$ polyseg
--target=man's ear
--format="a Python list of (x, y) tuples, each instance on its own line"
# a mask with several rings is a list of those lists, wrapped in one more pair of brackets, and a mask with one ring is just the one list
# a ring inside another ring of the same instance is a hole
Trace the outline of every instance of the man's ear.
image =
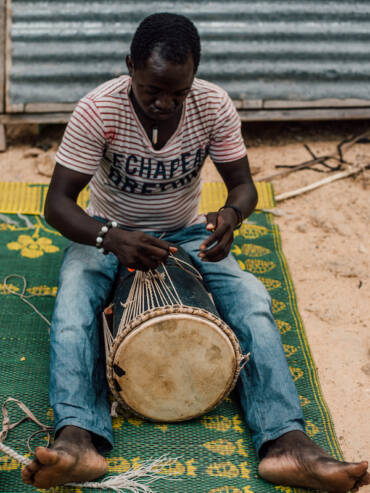
[(126, 65), (130, 76), (132, 76), (133, 75), (134, 67), (131, 56), (129, 55), (127, 55), (126, 58)]

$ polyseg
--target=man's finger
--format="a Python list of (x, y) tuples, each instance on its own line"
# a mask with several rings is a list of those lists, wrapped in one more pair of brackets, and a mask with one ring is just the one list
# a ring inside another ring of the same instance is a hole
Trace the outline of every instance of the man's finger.
[(215, 230), (200, 246), (200, 250), (201, 252), (205, 250), (208, 246), (209, 247), (223, 237), (227, 229), (227, 225), (225, 223), (223, 224), (218, 224), (216, 229)]
[(150, 235), (145, 235), (145, 242), (142, 243), (145, 243), (147, 245), (151, 245), (158, 248), (165, 250), (168, 252), (170, 247), (170, 245), (169, 243), (165, 241)]
[(216, 242), (220, 235), (219, 234), (217, 229), (215, 232), (214, 232), (205, 240), (203, 242), (199, 247), (201, 252), (203, 252), (211, 245)]
[(212, 262), (221, 260), (227, 256), (229, 252), (232, 245), (233, 239), (228, 237), (226, 234), (220, 241), (219, 243), (209, 250), (205, 252), (201, 252), (200, 256), (201, 256), (202, 260), (207, 261), (212, 261)]
[(139, 250), (140, 260), (142, 261), (147, 259), (148, 258), (154, 258), (159, 260), (160, 261), (165, 261), (167, 258), (170, 252), (169, 247), (166, 249), (156, 247), (158, 246), (149, 245), (145, 245)]

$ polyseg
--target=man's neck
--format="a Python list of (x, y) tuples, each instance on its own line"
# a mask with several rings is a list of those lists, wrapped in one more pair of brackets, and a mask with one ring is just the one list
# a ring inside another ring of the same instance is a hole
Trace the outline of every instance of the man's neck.
[(135, 97), (133, 90), (131, 88), (129, 95), (131, 101), (136, 115), (152, 143), (153, 147), (160, 149), (163, 147), (177, 129), (181, 116), (183, 108), (182, 105), (170, 119), (162, 121), (152, 119), (146, 115), (140, 106)]

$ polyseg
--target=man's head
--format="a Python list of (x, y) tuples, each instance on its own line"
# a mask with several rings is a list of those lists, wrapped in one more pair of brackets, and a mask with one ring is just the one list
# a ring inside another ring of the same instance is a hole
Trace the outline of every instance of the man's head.
[(191, 87), (200, 59), (200, 41), (198, 32), (193, 23), (184, 16), (166, 13), (158, 13), (150, 16), (143, 20), (136, 32), (131, 44), (131, 55), (127, 57), (127, 64), (132, 80), (132, 87), (135, 97), (141, 108), (148, 117), (155, 120), (164, 120), (170, 118), (182, 105)]
[(146, 17), (140, 24), (135, 33), (131, 43), (131, 59), (135, 68), (143, 68), (151, 55), (154, 49), (157, 49), (162, 58), (167, 61), (178, 64), (185, 64), (190, 53), (194, 66), (194, 74), (196, 73), (200, 59), (200, 40), (198, 32), (195, 26), (189, 19), (184, 16), (170, 13), (158, 13)]

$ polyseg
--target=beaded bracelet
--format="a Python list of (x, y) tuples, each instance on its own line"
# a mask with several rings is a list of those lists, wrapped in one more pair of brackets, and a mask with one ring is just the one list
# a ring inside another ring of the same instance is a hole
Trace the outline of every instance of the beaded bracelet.
[(237, 207), (233, 205), (225, 205), (218, 210), (218, 214), (223, 210), (227, 208), (229, 208), (233, 209), (236, 214), (237, 218), (237, 224), (234, 228), (234, 230), (239, 228), (241, 225), (243, 221), (243, 214), (241, 210)]
[(99, 252), (105, 255), (109, 252), (104, 249), (102, 245), (104, 238), (108, 231), (112, 228), (116, 228), (119, 224), (115, 221), (108, 221), (107, 223), (103, 225), (96, 238), (96, 243), (95, 245)]

